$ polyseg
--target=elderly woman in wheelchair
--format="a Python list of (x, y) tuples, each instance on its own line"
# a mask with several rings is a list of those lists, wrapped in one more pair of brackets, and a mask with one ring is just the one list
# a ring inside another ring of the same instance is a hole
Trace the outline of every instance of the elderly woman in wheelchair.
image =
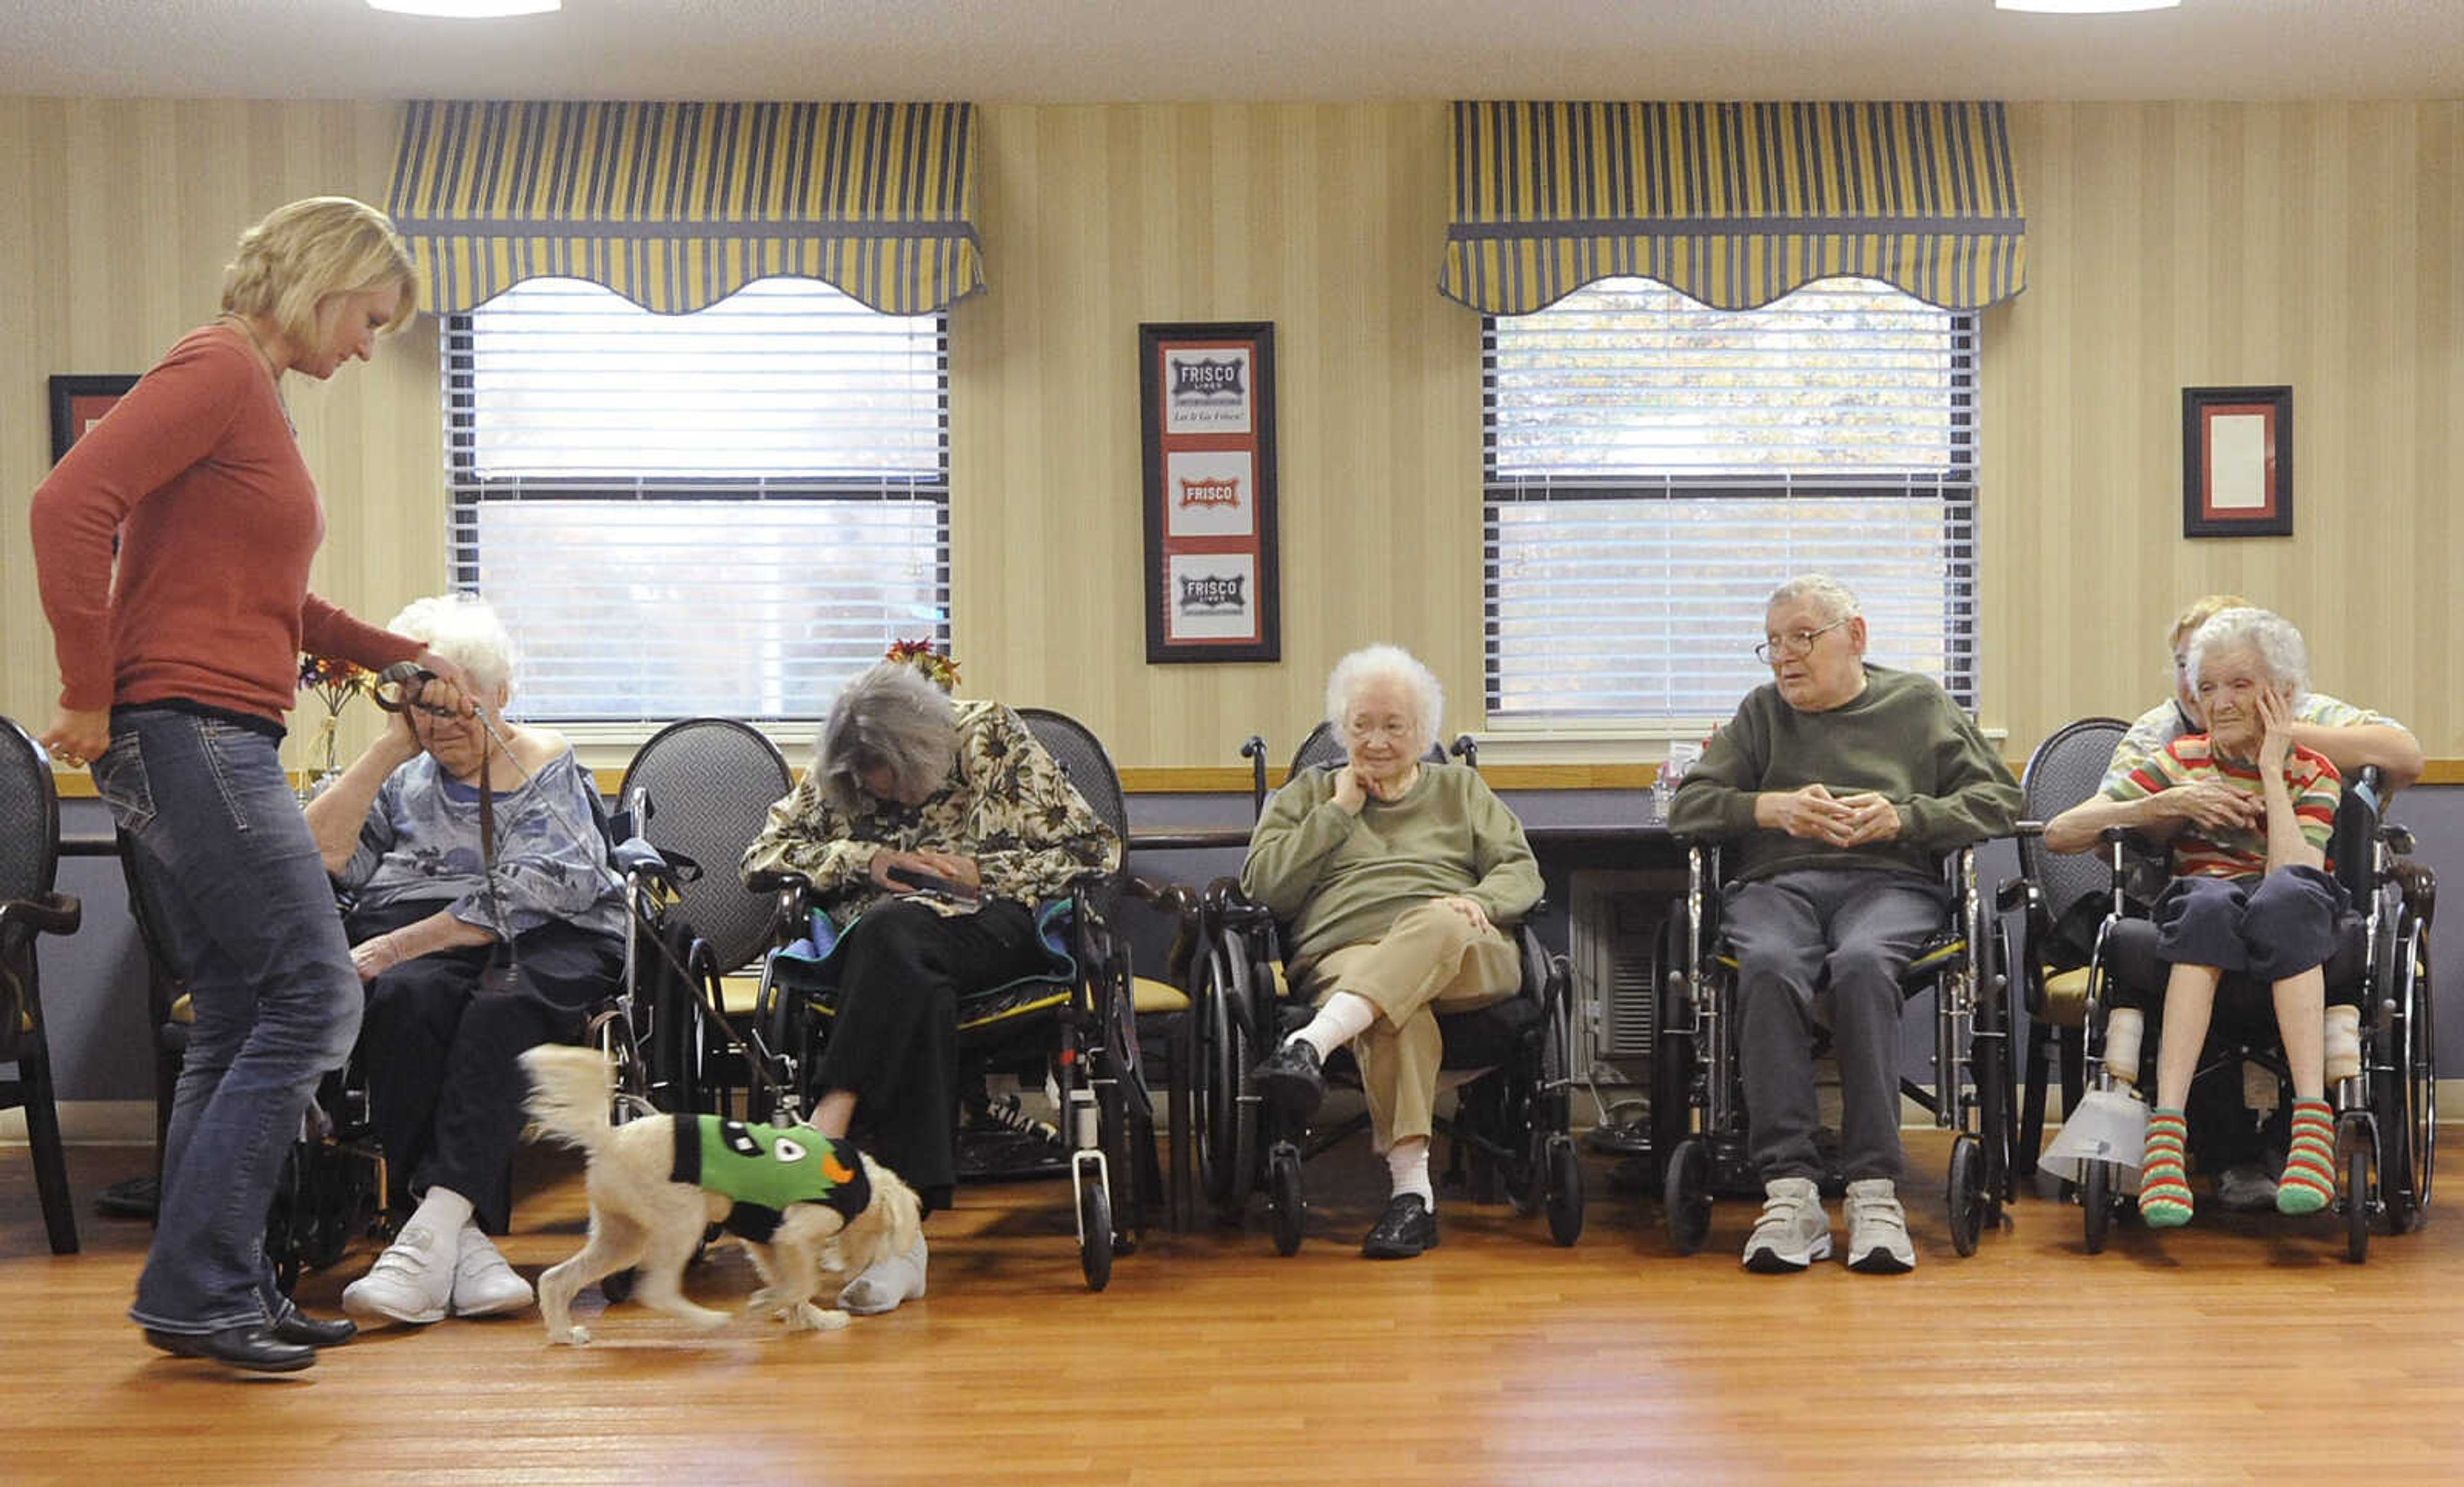
[[(925, 1213), (950, 1206), (955, 1184), (960, 1001), (1048, 972), (1051, 960), (1038, 923), (1038, 906), (1066, 896), (1081, 873), (1116, 869), (1123, 847), (1014, 711), (992, 701), (955, 702), (918, 667), (891, 660), (854, 676), (832, 703), (806, 776), (777, 804), (739, 865), (747, 885), (767, 887), (799, 881), (837, 937), (825, 953), (835, 983), (825, 1044), (803, 1082), (817, 1096), (808, 1123), (832, 1139), (855, 1134), (916, 1191)], [(877, 1262), (843, 1288), (840, 1308), (859, 1314), (882, 1313), (925, 1294), (928, 1253), (921, 1236), (907, 1254)]]
[[(2177, 737), (2102, 792), (2048, 822), (2044, 842), (2053, 852), (2084, 852), (2119, 827), (2171, 846), (2173, 877), (2147, 920), (2118, 920), (2110, 935), (2117, 1002), (2105, 1030), (2105, 1064), (2127, 1082), (2137, 1079), (2142, 1024), (2128, 971), (2135, 958), (2161, 963), (2163, 1005), (2154, 1103), (2147, 1119), (2139, 1206), (2150, 1227), (2179, 1226), (2191, 1218), (2193, 1200), (2187, 1179), (2187, 1105), (2226, 973), (2267, 986), (2294, 1099), (2288, 1157), (2276, 1191), (2276, 1207), (2286, 1214), (2315, 1214), (2335, 1200), (2335, 1118), (2324, 1094), (2326, 966), (2336, 956), (2348, 907), (2345, 890), (2324, 868), (2343, 782), (2327, 757), (2293, 741), (2306, 677), (2304, 644), (2293, 624), (2267, 611), (2240, 606), (2218, 611), (2201, 625), (2188, 645), (2186, 672), (2207, 731)], [(2353, 1038), (2354, 1012), (2340, 1008), (2343, 1039)]]
[(1470, 768), (1424, 763), (1440, 724), (1443, 697), (1435, 676), (1407, 652), (1379, 645), (1342, 658), (1327, 685), (1328, 715), (1348, 750), (1341, 766), (1298, 774), (1276, 794), (1257, 826), (1241, 877), (1242, 891), (1293, 927), (1292, 985), (1316, 1002), (1315, 1017), (1256, 1067), (1255, 1087), (1296, 1126), (1311, 1114), (1325, 1092), (1323, 1061), (1349, 1044), (1359, 1061), (1375, 1145), (1388, 1157), (1393, 1197), (1362, 1244), (1368, 1257), (1411, 1257), (1439, 1242), (1428, 1160), (1441, 1048), (1437, 1014), (1473, 1010), (1512, 996), (1523, 983), (1522, 960), (1511, 927), (1541, 899), (1542, 880), (1520, 824)]
[(619, 880), (610, 869), (593, 785), (560, 734), (505, 719), (514, 650), (495, 612), (477, 599), (451, 596), (415, 601), (390, 623), (463, 667), (473, 683), (477, 715), (438, 709), (422, 682), (405, 686), (384, 733), (305, 811), (327, 869), (351, 903), (345, 920), (368, 999), (358, 1057), (367, 1078), (373, 1125), (395, 1182), (417, 1204), (389, 1246), (341, 1298), (348, 1312), (410, 1323), (515, 1311), (532, 1303), (532, 1291), (487, 1237), (509, 1223), (511, 1157), (523, 1123), (518, 1054), (539, 1043), (578, 1038), (587, 1011), (621, 973), (626, 917)]

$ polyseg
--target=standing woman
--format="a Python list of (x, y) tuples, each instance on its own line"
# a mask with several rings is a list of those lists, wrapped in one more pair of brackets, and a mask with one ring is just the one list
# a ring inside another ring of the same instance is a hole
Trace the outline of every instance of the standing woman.
[(33, 548), (62, 681), (59, 708), (40, 740), (72, 767), (86, 762), (163, 907), (168, 952), (188, 981), (195, 1017), (165, 1148), (157, 1233), (129, 1314), (156, 1348), (266, 1372), (308, 1367), (318, 1347), (347, 1340), (352, 1324), (311, 1321), (278, 1291), (263, 1250), (264, 1224), (282, 1161), (319, 1077), (343, 1062), (358, 1032), (363, 997), (323, 864), (277, 757), (301, 650), (378, 667), (413, 658), (450, 685), (449, 706), (467, 707), (463, 672), (415, 641), (366, 624), (307, 591), (308, 569), (324, 533), (324, 508), (297, 447), (279, 383), (292, 369), (323, 381), (413, 314), (416, 283), (407, 251), (384, 214), (350, 198), (325, 197), (282, 206), (243, 236), (226, 275), (219, 317), (182, 339), (59, 463), (32, 500)]

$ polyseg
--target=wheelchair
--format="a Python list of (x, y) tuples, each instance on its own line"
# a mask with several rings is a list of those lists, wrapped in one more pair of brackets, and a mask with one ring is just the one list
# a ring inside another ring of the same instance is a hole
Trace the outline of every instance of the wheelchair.
[[(1155, 1150), (1155, 1109), (1143, 1071), (1129, 945), (1112, 928), (1119, 901), (1131, 885), (1125, 872), (1087, 872), (1072, 882), (1067, 896), (1040, 908), (1037, 921), (1053, 969), (960, 1000), (957, 1010), (958, 1051), (969, 1080), (1002, 1072), (1042, 1084), (1053, 1098), (1070, 1177), (1076, 1240), (1085, 1280), (1092, 1292), (1107, 1288), (1115, 1257), (1133, 1254), (1143, 1240), (1147, 1212), (1160, 1201), (1162, 1175)], [(827, 1043), (838, 990), (825, 970), (781, 947), (765, 958), (755, 1005), (756, 1040), (765, 1083), (776, 1091), (773, 1120), (794, 1121), (817, 1094), (807, 1082)], [(1127, 846), (1126, 804), (1109, 754), (1082, 724), (1049, 710), (1023, 708), (1015, 711), (1094, 812)], [(780, 922), (794, 927), (812, 922), (809, 885), (799, 874), (760, 874), (756, 886), (778, 896)], [(961, 1089), (962, 1104), (981, 1096), (979, 1090)]]
[[(1306, 1217), (1303, 1163), (1367, 1127), (1366, 1113), (1330, 1128), (1292, 1128), (1254, 1092), (1255, 1064), (1311, 1016), (1309, 1005), (1293, 995), (1284, 976), (1287, 929), (1225, 879), (1210, 886), (1198, 908), (1196, 950), (1190, 969), (1193, 1118), (1199, 1191), (1225, 1224), (1241, 1222), (1252, 1193), (1265, 1193), (1273, 1246), (1285, 1257), (1299, 1250)], [(1508, 1202), (1519, 1214), (1542, 1210), (1554, 1243), (1573, 1245), (1585, 1218), (1582, 1170), (1571, 1132), (1573, 996), (1566, 959), (1546, 950), (1531, 925), (1546, 908), (1537, 904), (1517, 930), (1524, 978), (1518, 994), (1487, 1008), (1439, 1017), (1443, 1071), (1481, 1071), (1459, 1089), (1455, 1113), (1435, 1123), (1450, 1143), (1448, 1181), (1466, 1181), (1475, 1203)], [(1346, 754), (1331, 727), (1321, 722), (1293, 754), (1289, 774), (1340, 765)], [(1262, 815), (1266, 796), (1264, 740), (1253, 736), (1242, 746), (1253, 771), (1253, 808)], [(1331, 1082), (1357, 1071), (1347, 1051), (1328, 1061)], [(1477, 767), (1472, 741), (1465, 735), (1452, 749), (1466, 767)], [(1433, 746), (1427, 763), (1444, 768), (1448, 754)]]
[[(2383, 777), (2365, 767), (2343, 793), (2329, 848), (2330, 869), (2350, 896), (2352, 910), (2340, 929), (2338, 951), (2325, 967), (2327, 1005), (2353, 1004), (2360, 1010), (2360, 1057), (2354, 1069), (2339, 1073), (2331, 1053), (2327, 1095), (2336, 1114), (2337, 1197), (2332, 1209), (2344, 1222), (2347, 1259), (2365, 1263), (2375, 1226), (2393, 1236), (2412, 1232), (2423, 1222), (2431, 1192), (2436, 1137), (2435, 1009), (2431, 995), (2429, 932), (2435, 907), (2435, 875), (2410, 857), (2415, 845), (2409, 829), (2383, 820)], [(2155, 931), (2127, 894), (2136, 836), (2115, 828), (2101, 838), (2113, 908), (2100, 927), (2081, 992), (2085, 1086), (2109, 1093), (2121, 1082), (2105, 1058), (2109, 1009), (2116, 987), (2126, 985), (2160, 1005), (2162, 966), (2146, 953)], [(2193, 1103), (2219, 1079), (2233, 1080), (2254, 1066), (2277, 1082), (2276, 1119), (2286, 1119), (2292, 1104), (2290, 1081), (2266, 986), (2228, 973), (2218, 986), (2215, 1014), (2191, 1084)], [(2103, 1250), (2115, 1216), (2128, 1208), (2116, 1163), (2083, 1158), (2078, 1187), (2088, 1252)], [(2158, 1018), (2151, 1018), (2141, 1050), (2137, 1087), (2152, 1088)]]
[[(1663, 1216), (1673, 1247), (1681, 1254), (1696, 1253), (1707, 1239), (1714, 1196), (1760, 1197), (1765, 1188), (1751, 1161), (1739, 1037), (1740, 1010), (1735, 960), (1727, 951), (1719, 919), (1722, 857), (1719, 842), (1689, 842), (1686, 897), (1668, 922), (1664, 963), (1670, 966), (1652, 1078), (1655, 1130), (1668, 1155), (1663, 1172)], [(2003, 1205), (2014, 1196), (2009, 1153), (2015, 1120), (2007, 991), (1995, 960), (1971, 848), (1961, 848), (1946, 857), (1943, 871), (1953, 900), (1947, 924), (1910, 962), (1899, 978), (1903, 1003), (1931, 990), (1935, 998), (1932, 1088), (1901, 1078), (1901, 1095), (1932, 1113), (1936, 1128), (1955, 1131), (1946, 1177), (1946, 1206), (1953, 1247), (1962, 1257), (1973, 1255), (1986, 1229), (2001, 1224)], [(1835, 1190), (1840, 1174), (1829, 1171), (1820, 1185)]]

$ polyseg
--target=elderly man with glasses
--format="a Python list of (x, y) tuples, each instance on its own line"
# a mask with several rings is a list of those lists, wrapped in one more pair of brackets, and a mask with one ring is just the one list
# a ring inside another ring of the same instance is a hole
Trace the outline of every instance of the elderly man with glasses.
[(1724, 890), (1724, 931), (1738, 962), (1739, 1042), (1752, 1157), (1768, 1200), (1743, 1254), (1747, 1269), (1792, 1274), (1832, 1255), (1830, 1222), (1820, 1203), (1813, 1040), (1815, 993), (1827, 985), (1830, 1028), (1840, 1069), (1849, 1268), (1867, 1273), (1904, 1273), (1916, 1260), (1894, 1187), (1902, 1170), (1897, 1067), (1898, 976), (1943, 922), (1949, 901), (1939, 865), (1945, 852), (2011, 831), (2022, 802), (2016, 783), (1972, 722), (1930, 678), (1866, 664), (1867, 626), (1853, 593), (1820, 575), (1793, 578), (1771, 597), (1759, 657), (1773, 669), (1773, 682), (1749, 693), (1680, 786), (1669, 818), (1679, 835), (1731, 839), (1732, 880)]

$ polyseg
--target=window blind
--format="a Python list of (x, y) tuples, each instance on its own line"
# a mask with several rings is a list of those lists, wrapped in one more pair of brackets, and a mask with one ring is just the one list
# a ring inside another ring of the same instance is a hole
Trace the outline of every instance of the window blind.
[(902, 638), (948, 643), (947, 331), (942, 316), (888, 317), (815, 280), (769, 278), (691, 315), (653, 316), (601, 287), (570, 279), (529, 279), (467, 313), (446, 317), (444, 358), (447, 459), (452, 501), (449, 557), (456, 588), (482, 594), (500, 609), (518, 645), (515, 711), (541, 720), (646, 723), (698, 714), (783, 721), (818, 716), (837, 684)]
[(1869, 660), (1931, 674), (1972, 710), (1975, 687), (1975, 326), (1972, 313), (1942, 311), (1873, 280), (1820, 280), (1756, 311), (1716, 312), (1651, 280), (1604, 279), (1533, 315), (1488, 317), (1485, 334), (1485, 663), (1488, 717), (1506, 726), (1705, 726), (1727, 717), (1744, 693), (1771, 677), (1753, 657), (1770, 592), (1796, 573), (1828, 572), (1858, 593), (1871, 631)]

